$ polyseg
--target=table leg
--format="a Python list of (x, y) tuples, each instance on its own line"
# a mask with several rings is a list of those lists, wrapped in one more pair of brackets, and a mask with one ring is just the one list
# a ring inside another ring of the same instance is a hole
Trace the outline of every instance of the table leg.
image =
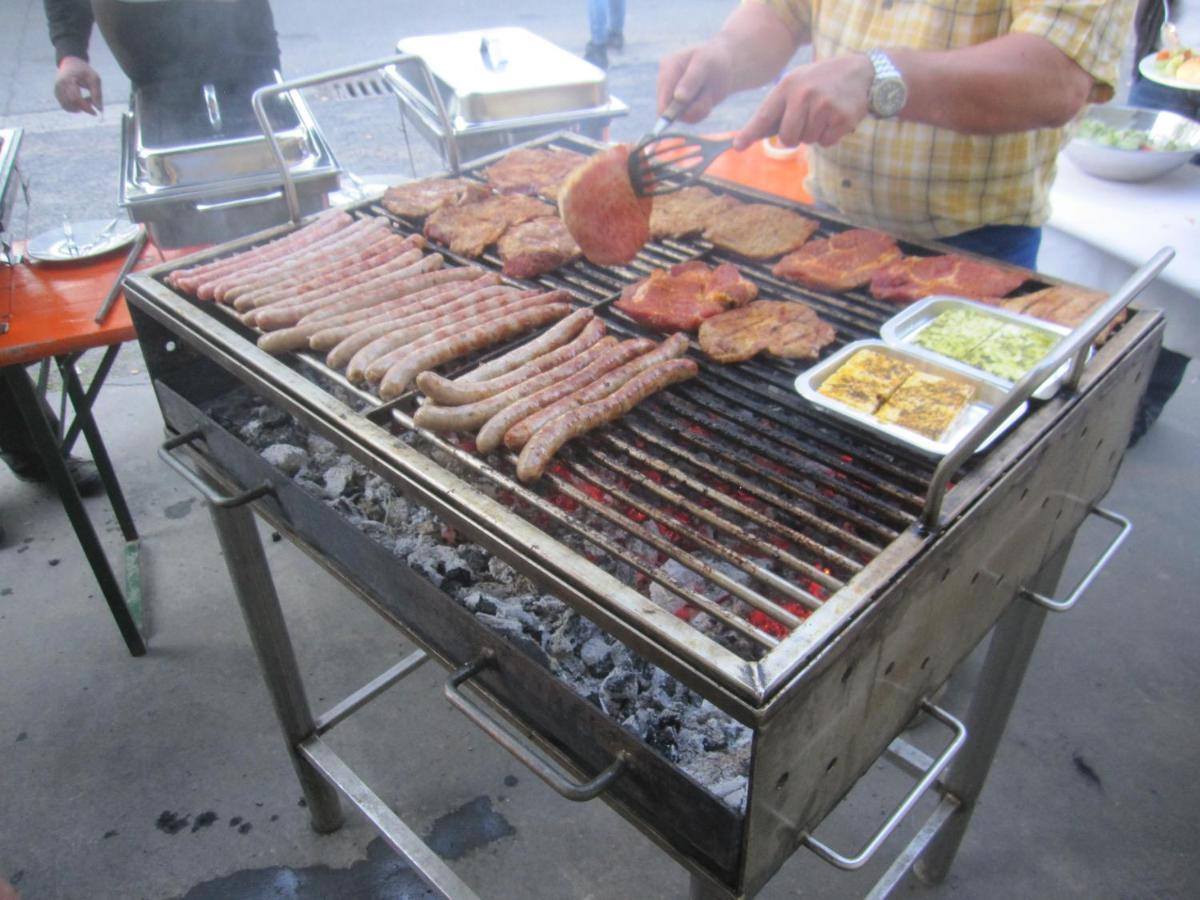
[[(87, 408), (91, 409), (121, 348), (122, 344), (113, 344), (107, 348), (87, 388), (84, 396)], [(67, 430), (62, 441), (63, 452), (65, 456), (70, 453), (80, 433), (82, 425), (81, 420), (76, 417)], [(79, 356), (76, 355), (65, 358), (75, 361)], [(59, 360), (60, 370), (62, 365), (62, 356)]]
[(9, 383), (37, 451), (56, 490), (113, 617), (131, 655), (138, 656), (145, 654), (146, 647), (136, 621), (127, 605), (98, 537), (64, 461), (59, 444), (32, 382), (22, 365), (3, 368), (3, 375)]
[[(959, 807), (928, 845), (913, 867), (917, 876), (928, 883), (940, 883), (948, 873), (968, 825), (1006, 727), (1047, 614), (1045, 608), (1018, 596), (996, 625), (966, 720), (969, 739), (940, 782), (959, 802)], [(1070, 551), (1070, 543), (1048, 562), (1030, 586), (1030, 590), (1053, 592)]]
[(273, 581), (252, 512), (245, 506), (221, 506), (210, 502), (209, 507), (238, 601), (256, 654), (308, 806), (313, 829), (321, 834), (337, 830), (343, 822), (337, 789), (298, 749), (300, 744), (316, 734), (316, 727)]

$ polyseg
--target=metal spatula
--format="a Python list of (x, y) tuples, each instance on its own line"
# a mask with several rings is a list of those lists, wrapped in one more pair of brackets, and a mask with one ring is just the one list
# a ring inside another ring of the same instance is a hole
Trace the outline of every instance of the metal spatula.
[(644, 197), (660, 195), (676, 191), (695, 182), (714, 160), (733, 145), (732, 139), (713, 139), (678, 133), (651, 134), (640, 141), (629, 157), (628, 166), (630, 180), (636, 194)]

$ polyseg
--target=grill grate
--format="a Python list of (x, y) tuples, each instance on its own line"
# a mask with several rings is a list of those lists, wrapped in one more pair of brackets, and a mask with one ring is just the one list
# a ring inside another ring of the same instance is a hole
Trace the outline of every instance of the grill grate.
[[(471, 482), (743, 659), (759, 660), (823, 602), (842, 589), (920, 515), (934, 463), (814, 413), (795, 393), (792, 381), (805, 364), (759, 358), (734, 367), (712, 364), (693, 348), (701, 376), (656, 395), (619, 421), (563, 448), (547, 475), (529, 487), (515, 481), (515, 454), (479, 458), (471, 446), (413, 429), (414, 394), (383, 404), (308, 353), (292, 355), (297, 364), (344, 391), (373, 422), (398, 422), (416, 448), (470, 478)], [(623, 288), (659, 268), (694, 259), (731, 263), (760, 286), (760, 297), (799, 300), (810, 305), (838, 331), (832, 351), (850, 341), (873, 337), (897, 308), (860, 292), (825, 295), (773, 277), (768, 266), (721, 251), (701, 239), (652, 242), (627, 266), (601, 268), (581, 260), (520, 285), (567, 290), (579, 303), (595, 308), (614, 335), (651, 335), (611, 305)], [(358, 215), (386, 216), (402, 234), (418, 232), (420, 223), (396, 217), (377, 204), (357, 210)], [(449, 259), (499, 270), (502, 262), (492, 253), (471, 261), (442, 250)], [(809, 209), (804, 212), (821, 220), (820, 237), (849, 226)], [(541, 144), (591, 152), (592, 146), (561, 135)], [(769, 199), (711, 180), (708, 186), (747, 200)], [(457, 366), (457, 372), (509, 349), (505, 346)], [(473, 178), (489, 160), (480, 160), (465, 175)], [(929, 252), (927, 248), (904, 247), (905, 252)]]

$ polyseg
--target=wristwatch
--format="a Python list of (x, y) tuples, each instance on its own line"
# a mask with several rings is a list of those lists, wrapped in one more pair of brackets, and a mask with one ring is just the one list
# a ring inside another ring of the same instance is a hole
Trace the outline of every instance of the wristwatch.
[(875, 116), (881, 118), (895, 117), (903, 108), (907, 99), (907, 86), (901, 74), (887, 54), (880, 49), (873, 49), (866, 54), (874, 67), (874, 78), (869, 90), (869, 110)]

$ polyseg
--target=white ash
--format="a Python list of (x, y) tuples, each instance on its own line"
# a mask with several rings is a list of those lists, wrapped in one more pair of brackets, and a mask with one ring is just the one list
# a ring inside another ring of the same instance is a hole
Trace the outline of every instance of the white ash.
[[(483, 624), (539, 662), (582, 697), (609, 715), (734, 810), (745, 810), (753, 733), (673, 677), (640, 657), (558, 599), (539, 590), (533, 583), (479, 545), (458, 540), (427, 508), (409, 502), (388, 483), (340, 451), (332, 442), (308, 431), (282, 412), (239, 390), (208, 412), (286, 474), (463, 606)], [(676, 562), (669, 574), (694, 588), (703, 581)], [(610, 556), (580, 538), (575, 546), (603, 565)], [(605, 567), (618, 577), (633, 579), (633, 567), (616, 560)], [(655, 550), (637, 541), (647, 559), (655, 558)], [(724, 568), (730, 576), (742, 580), (746, 574)], [(627, 533), (622, 538), (629, 553)]]

